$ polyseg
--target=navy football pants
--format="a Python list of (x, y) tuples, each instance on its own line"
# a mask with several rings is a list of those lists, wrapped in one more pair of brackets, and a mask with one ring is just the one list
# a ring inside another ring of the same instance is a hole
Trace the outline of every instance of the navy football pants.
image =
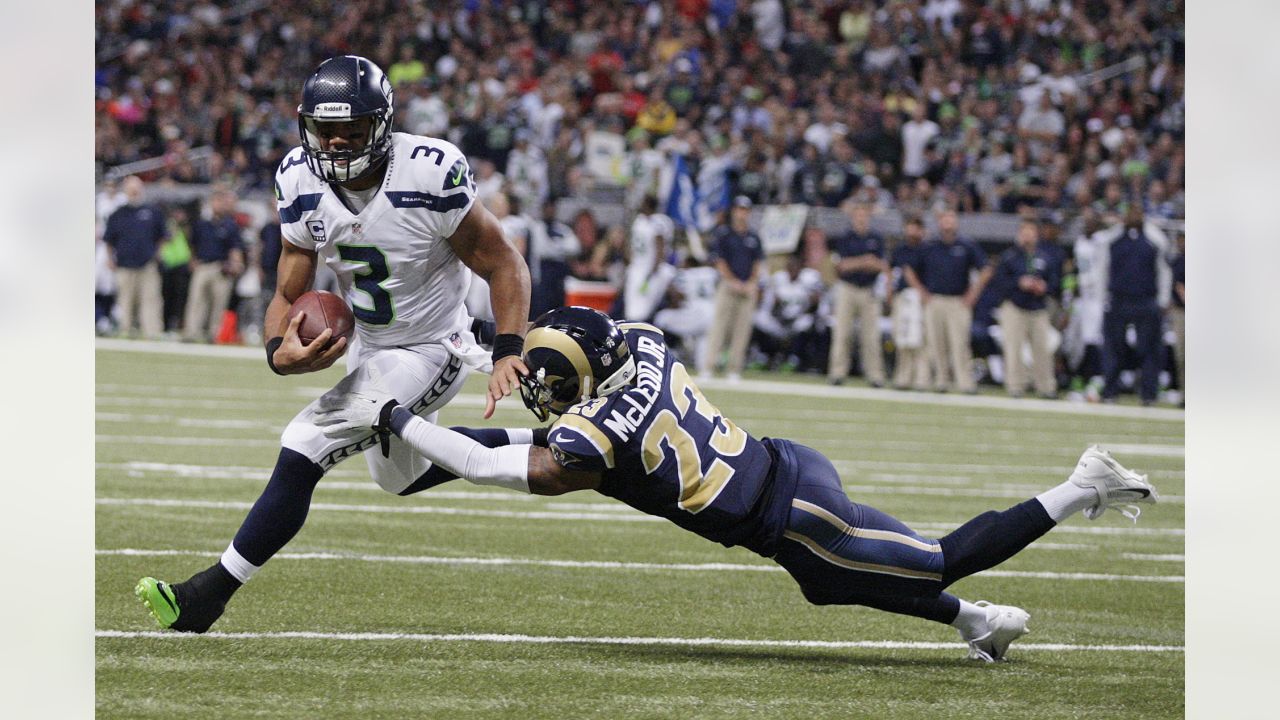
[(942, 591), (959, 579), (1001, 563), (1055, 526), (1038, 501), (1033, 499), (1001, 512), (985, 512), (939, 540), (924, 538), (897, 519), (870, 506), (852, 502), (845, 493), (836, 470), (825, 456), (810, 448), (792, 443), (794, 459), (800, 473), (783, 538), (774, 559), (794, 577), (806, 598), (814, 604), (859, 604), (947, 623), (953, 621), (959, 609), (958, 599)]

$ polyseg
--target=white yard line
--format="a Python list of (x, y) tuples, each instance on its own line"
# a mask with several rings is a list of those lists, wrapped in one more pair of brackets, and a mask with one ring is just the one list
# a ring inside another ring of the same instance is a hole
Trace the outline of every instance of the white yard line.
[[(667, 522), (664, 518), (633, 512), (583, 512), (515, 511), (454, 508), (412, 504), (396, 505), (356, 505), (312, 502), (310, 510), (319, 510), (389, 514), (430, 514), (517, 519), (531, 519), (624, 522)], [(165, 498), (120, 498), (102, 497), (95, 500), (96, 504), (108, 506), (142, 506), (248, 510), (252, 503), (231, 501), (184, 500)], [(1185, 530), (1180, 528), (1151, 528), (1116, 526), (1081, 527), (1068, 525), (1055, 528), (1053, 532), (1105, 535), (1185, 536)], [(915, 530), (936, 530), (947, 531), (959, 527), (956, 523), (918, 522), (903, 521)]]
[(207, 429), (226, 429), (280, 432), (281, 427), (279, 423), (256, 420), (234, 419), (212, 419), (155, 414), (115, 413), (110, 412), (95, 412), (95, 420), (99, 422), (111, 422), (135, 424), (160, 424), (179, 427)]
[[(951, 487), (864, 485), (844, 484), (844, 488), (847, 492), (868, 495), (904, 495), (1001, 499), (1029, 499), (1045, 488), (1038, 486), (1006, 485), (994, 485), (963, 489)], [(1182, 495), (1162, 495), (1158, 501), (1162, 504), (1176, 505), (1185, 503)]]
[[(933, 463), (900, 461), (864, 460), (832, 459), (833, 464), (840, 471), (865, 469), (884, 470), (899, 470), (911, 472), (959, 472), (972, 473), (979, 476), (992, 474), (1007, 475), (1032, 475), (1051, 474), (1066, 479), (1072, 471), (1072, 465), (1024, 465), (1000, 463), (986, 464), (934, 462)], [(1157, 470), (1159, 476), (1184, 477), (1186, 472), (1180, 470)]]
[(102, 444), (137, 445), (192, 446), (262, 448), (277, 448), (281, 445), (278, 439), (266, 439), (183, 437), (137, 436), (97, 434), (94, 442)]
[(1129, 553), (1122, 553), (1121, 558), (1149, 562), (1185, 562), (1185, 555), (1181, 554), (1151, 554)]
[[(1044, 488), (1040, 485), (990, 483), (967, 488), (948, 486), (942, 487), (927, 485), (870, 485), (845, 483), (845, 491), (863, 495), (901, 495), (1003, 499), (1028, 499)], [(262, 481), (269, 479), (271, 472), (268, 468), (229, 467), (142, 462), (100, 463), (96, 466), (103, 469), (119, 469), (134, 477), (143, 473), (159, 473), (188, 478)], [(376, 484), (340, 483), (325, 481), (319, 488), (354, 490), (379, 490)], [(551, 503), (552, 507), (569, 510), (623, 507), (619, 505), (598, 503), (589, 508), (580, 503)], [(1185, 501), (1180, 495), (1162, 495), (1161, 503), (1181, 504)], [(347, 471), (341, 475), (335, 471), (329, 476), (368, 477), (362, 473)], [(870, 477), (881, 479), (896, 477), (879, 474)], [(440, 498), (441, 494), (433, 492), (429, 497)], [(501, 497), (501, 494), (491, 494), (487, 497)], [(510, 492), (509, 497), (521, 497)], [(905, 476), (917, 479), (922, 476)]]
[[(279, 553), (272, 559), (350, 561), (378, 563), (470, 566), (516, 566), (566, 568), (573, 569), (683, 571), (704, 572), (785, 572), (780, 566), (769, 564), (703, 563), (692, 564), (603, 561), (586, 561), (500, 557), (393, 556), (317, 552), (313, 553)], [(1094, 573), (988, 570), (976, 575), (990, 577), (1048, 579), (1071, 581), (1112, 581), (1184, 583), (1184, 576), (1103, 574)], [(171, 550), (122, 549), (95, 550), (95, 554), (110, 556), (219, 556), (218, 552)]]
[[(733, 383), (719, 379), (698, 382), (701, 387), (730, 392), (817, 398), (827, 402), (843, 400), (866, 400), (928, 405), (1047, 412), (1078, 415), (1134, 418), (1153, 420), (1185, 421), (1185, 411), (1175, 409), (1089, 404), (989, 396), (947, 395), (866, 388), (834, 387), (826, 385), (757, 380), (746, 380)], [(262, 349), (254, 347), (202, 345), (99, 338), (94, 347), (99, 351), (120, 351), (258, 360), (262, 359)]]
[[(96, 638), (183, 640), (202, 642), (221, 639), (238, 640), (315, 640), (361, 642), (405, 641), (422, 643), (469, 642), (512, 644), (658, 645), (663, 646), (723, 646), (769, 648), (871, 649), (904, 650), (964, 650), (967, 646), (962, 643), (918, 642), (863, 640), (839, 641), (807, 640), (783, 640), (703, 637), (697, 638), (579, 636), (542, 636), (492, 633), (452, 634), (289, 631), (271, 632), (211, 632), (200, 635), (157, 631), (131, 631), (100, 629), (95, 631)], [(1089, 645), (1042, 643), (1019, 643), (1017, 651), (1084, 652), (1135, 652), (1184, 653), (1184, 646), (1142, 645)]]

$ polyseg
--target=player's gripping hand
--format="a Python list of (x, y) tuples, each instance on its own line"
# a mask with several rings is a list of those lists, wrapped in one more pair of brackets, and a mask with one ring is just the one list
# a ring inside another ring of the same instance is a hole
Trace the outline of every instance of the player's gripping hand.
[(391, 412), (399, 403), (388, 393), (378, 388), (366, 388), (359, 391), (325, 393), (319, 400), (316, 413), (316, 422), (327, 437), (339, 437), (373, 429), (384, 433), (389, 432), (389, 420)]
[(509, 395), (519, 387), (519, 377), (527, 376), (529, 372), (527, 367), (518, 355), (509, 355), (496, 361), (490, 377), (485, 410), (483, 416), (486, 419), (490, 418), (496, 408), (497, 401)]
[(298, 333), (298, 329), (306, 315), (305, 311), (297, 314), (289, 323), (283, 336), (283, 342), (275, 351), (272, 360), (277, 371), (283, 374), (299, 374), (313, 372), (325, 369), (333, 365), (347, 350), (347, 339), (339, 338), (336, 342), (328, 344), (333, 332), (326, 327), (308, 346), (303, 344)]

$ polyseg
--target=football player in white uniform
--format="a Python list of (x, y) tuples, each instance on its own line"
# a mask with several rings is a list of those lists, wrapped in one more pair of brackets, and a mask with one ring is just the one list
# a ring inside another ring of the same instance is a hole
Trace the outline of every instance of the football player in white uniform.
[[(221, 614), (231, 595), (296, 534), (305, 520), (313, 489), (325, 472), (347, 457), (364, 452), (374, 481), (390, 493), (409, 494), (431, 464), (401, 443), (363, 430), (327, 437), (316, 424), (316, 414), (326, 398), (377, 384), (428, 420), (457, 393), (471, 368), (491, 372), (485, 417), (492, 415), (496, 401), (514, 391), (525, 368), (521, 355), (531, 296), (528, 268), (491, 213), (476, 198), (475, 183), (466, 159), (455, 146), (441, 139), (392, 132), (393, 90), (380, 67), (361, 56), (337, 56), (322, 63), (304, 85), (299, 113), (300, 146), (284, 157), (275, 179), (283, 242), (276, 293), (267, 310), (264, 325), (268, 365), (279, 375), (325, 370), (346, 353), (349, 372), (334, 388), (302, 410), (283, 431), (280, 455), (270, 481), (218, 563), (177, 585), (145, 577), (135, 591), (162, 627), (204, 633)], [(331, 343), (329, 329), (305, 346), (297, 336), (301, 317), (284, 322), (293, 301), (310, 289), (321, 261), (336, 273), (341, 291), (356, 316), (356, 333), (349, 349), (344, 338)], [(478, 348), (464, 302), (473, 273), (488, 282), (497, 331), (491, 355)]]

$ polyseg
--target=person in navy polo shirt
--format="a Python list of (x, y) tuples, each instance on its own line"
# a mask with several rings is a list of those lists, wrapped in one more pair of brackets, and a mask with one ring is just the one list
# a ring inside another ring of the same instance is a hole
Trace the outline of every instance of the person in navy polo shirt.
[(121, 320), (120, 333), (126, 335), (135, 335), (135, 328), (140, 327), (143, 337), (158, 338), (163, 330), (161, 280), (158, 267), (157, 254), (168, 233), (165, 217), (160, 209), (143, 202), (145, 193), (143, 180), (135, 176), (129, 176), (122, 183), (127, 202), (108, 218), (103, 237), (111, 252), (110, 262), (116, 273)]
[(1103, 402), (1114, 402), (1120, 391), (1119, 379), (1121, 360), (1128, 327), (1134, 327), (1141, 372), (1140, 397), (1144, 405), (1152, 405), (1157, 397), (1159, 372), (1163, 364), (1162, 331), (1162, 312), (1169, 306), (1172, 287), (1172, 270), (1168, 262), (1168, 239), (1155, 223), (1145, 222), (1140, 203), (1130, 203), (1125, 211), (1123, 224), (1111, 228), (1099, 237), (1099, 257), (1095, 266), (1106, 295), (1103, 329), (1103, 371), (1105, 383), (1102, 395)]
[(929, 359), (924, 342), (924, 325), (923, 306), (919, 292), (907, 283), (906, 268), (916, 265), (923, 251), (925, 232), (923, 220), (916, 216), (911, 216), (905, 221), (902, 241), (893, 250), (891, 264), (894, 275), (890, 296), (895, 354), (894, 388), (902, 389), (928, 390), (930, 383)]
[(832, 239), (829, 249), (838, 256), (835, 264), (839, 279), (835, 285), (835, 304), (830, 351), (828, 380), (832, 384), (840, 384), (848, 376), (854, 321), (858, 321), (860, 354), (863, 375), (872, 387), (883, 387), (885, 378), (880, 330), (881, 304), (875, 293), (875, 284), (880, 275), (888, 272), (883, 238), (870, 228), (871, 209), (866, 205), (847, 202), (843, 208), (851, 220), (853, 230)]
[(1056, 397), (1056, 386), (1049, 344), (1050, 319), (1047, 301), (1054, 289), (1060, 285), (1061, 268), (1057, 253), (1050, 247), (1040, 243), (1038, 226), (1034, 220), (1021, 221), (1017, 232), (1016, 245), (1003, 253), (995, 272), (994, 279), (1003, 299), (999, 307), (998, 318), (1001, 330), (1005, 368), (1005, 387), (1010, 396), (1021, 397), (1027, 386), (1026, 368), (1023, 362), (1023, 348), (1029, 344), (1031, 360), (1031, 379), (1037, 394), (1044, 398)]
[(708, 334), (707, 343), (699, 359), (699, 374), (709, 378), (727, 339), (730, 345), (727, 366), (728, 377), (732, 382), (740, 379), (751, 334), (759, 292), (759, 282), (764, 258), (762, 245), (758, 236), (748, 228), (752, 202), (746, 196), (737, 196), (730, 209), (730, 224), (715, 228), (710, 243), (710, 260), (721, 276), (716, 293), (715, 314)]
[[(976, 382), (973, 376), (970, 340), (973, 307), (992, 275), (985, 254), (974, 241), (958, 236), (958, 217), (954, 210), (946, 210), (938, 215), (939, 237), (925, 245), (916, 264), (907, 268), (908, 282), (921, 294), (925, 309), (926, 347), (932, 359), (935, 375), (935, 389), (943, 393), (948, 389), (947, 380), (950, 375), (951, 388), (970, 394), (976, 393)], [(973, 271), (978, 271), (976, 280), (970, 279)]]
[(243, 246), (239, 225), (235, 218), (235, 196), (228, 188), (217, 188), (210, 197), (211, 219), (197, 219), (193, 224), (192, 239), (193, 267), (183, 332), (184, 339), (190, 341), (210, 341), (217, 333), (230, 298), (233, 280), (244, 270)]

